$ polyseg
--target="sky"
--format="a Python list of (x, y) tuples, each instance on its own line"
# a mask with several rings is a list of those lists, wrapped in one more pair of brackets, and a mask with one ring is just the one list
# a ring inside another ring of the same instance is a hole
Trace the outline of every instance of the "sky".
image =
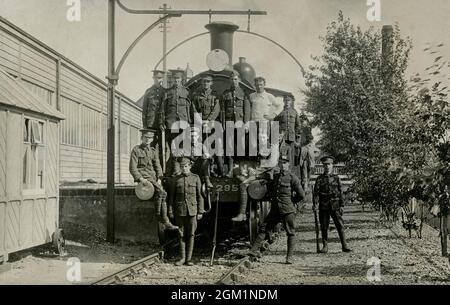
[[(450, 0), (380, 0), (381, 8), (381, 21), (370, 22), (367, 18), (368, 0), (164, 0), (122, 0), (123, 4), (134, 9), (158, 9), (164, 2), (173, 9), (220, 10), (267, 10), (267, 16), (251, 16), (251, 31), (269, 37), (285, 47), (307, 68), (312, 62), (311, 56), (321, 55), (322, 45), (319, 37), (325, 34), (327, 25), (336, 18), (340, 9), (354, 23), (366, 29), (372, 26), (380, 31), (383, 25), (398, 23), (403, 36), (409, 36), (413, 42), (413, 47), (408, 74), (421, 71), (429, 65), (431, 58), (423, 50), (427, 43), (435, 44), (444, 43), (444, 52), (450, 55)], [(77, 22), (69, 22), (66, 17), (69, 0), (0, 0), (0, 15), (7, 19), (97, 76), (103, 80), (107, 74), (107, 0), (80, 0), (81, 8), (81, 20)], [(267, 86), (293, 92), (296, 96), (297, 101), (302, 102), (301, 88), (304, 88), (304, 80), (296, 63), (278, 47), (265, 40), (240, 33), (235, 33), (233, 63), (237, 62), (239, 57), (246, 57), (248, 62), (255, 68), (257, 75), (264, 76), (267, 80)], [(132, 99), (137, 100), (152, 83), (151, 71), (162, 56), (162, 35), (159, 29), (154, 29), (137, 46), (129, 56), (120, 74), (118, 89)], [(191, 69), (196, 73), (206, 70), (206, 56), (210, 49), (209, 35), (205, 35), (186, 43), (168, 56), (168, 68), (185, 68), (188, 63)], [(116, 8), (116, 59), (118, 60), (129, 45), (147, 26), (157, 20), (158, 15), (133, 15)], [(204, 25), (208, 23), (208, 15), (185, 15), (179, 18), (172, 18), (170, 22), (170, 31), (168, 35), (168, 48), (189, 37), (206, 31)], [(247, 16), (224, 16), (212, 15), (212, 21), (232, 21), (244, 31), (247, 27)]]

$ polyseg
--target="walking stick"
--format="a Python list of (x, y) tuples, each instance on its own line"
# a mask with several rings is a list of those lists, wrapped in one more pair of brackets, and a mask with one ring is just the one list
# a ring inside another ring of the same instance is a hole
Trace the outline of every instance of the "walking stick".
[(162, 158), (162, 168), (164, 175), (166, 172), (166, 150), (165, 133), (165, 129), (162, 129), (161, 132), (161, 136)]
[(316, 249), (317, 253), (320, 253), (319, 236), (319, 226), (317, 212), (314, 208), (313, 210), (314, 214), (315, 227), (316, 239)]
[(210, 263), (210, 266), (214, 265), (213, 264), (214, 257), (216, 248), (217, 230), (218, 220), (219, 202), (219, 192), (217, 191), (216, 203), (215, 220), (214, 228), (213, 243), (212, 241), (213, 246), (212, 251)]

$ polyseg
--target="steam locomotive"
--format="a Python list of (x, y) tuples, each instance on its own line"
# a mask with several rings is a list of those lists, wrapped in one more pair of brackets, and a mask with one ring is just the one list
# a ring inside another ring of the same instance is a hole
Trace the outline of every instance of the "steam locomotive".
[[(258, 227), (270, 210), (270, 203), (265, 196), (260, 196), (266, 192), (265, 185), (254, 182), (251, 188), (254, 192), (249, 192), (249, 200), (247, 210), (247, 221), (243, 223), (232, 222), (231, 218), (236, 215), (239, 209), (239, 201), (240, 197), (239, 188), (240, 181), (236, 178), (218, 177), (211, 177), (211, 182), (215, 187), (206, 194), (206, 212), (198, 227), (197, 231), (209, 235), (213, 232), (215, 226), (218, 222), (219, 234), (232, 231), (248, 232), (251, 244), (258, 234)], [(183, 85), (190, 91), (196, 90), (200, 85), (200, 81), (205, 74), (211, 75), (213, 79), (212, 89), (216, 92), (218, 96), (222, 96), (223, 92), (230, 88), (230, 77), (235, 70), (240, 74), (240, 86), (248, 96), (255, 91), (254, 82), (256, 75), (255, 69), (248, 63), (244, 57), (240, 57), (238, 63), (232, 64), (233, 46), (233, 37), (235, 32), (239, 27), (231, 22), (213, 22), (204, 26), (209, 30), (211, 39), (211, 51), (208, 55), (207, 63), (210, 70), (204, 71), (194, 76)], [(161, 244), (166, 244), (171, 237), (169, 231), (164, 231), (160, 226), (159, 237)], [(290, 93), (282, 90), (265, 87), (266, 91), (277, 97), (283, 96)]]

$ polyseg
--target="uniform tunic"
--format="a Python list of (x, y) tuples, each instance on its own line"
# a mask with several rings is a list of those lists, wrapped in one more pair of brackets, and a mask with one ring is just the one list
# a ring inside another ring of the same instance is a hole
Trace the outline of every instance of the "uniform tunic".
[[(274, 175), (274, 179), (268, 186), (268, 191), (271, 197), (271, 209), (260, 229), (263, 234), (269, 232), (281, 221), (285, 229), (287, 236), (295, 236), (295, 225), (294, 223), (296, 210), (291, 198), (298, 202), (306, 198), (299, 179), (289, 171), (282, 171)], [(295, 192), (295, 196), (293, 197), (294, 192)]]
[(231, 88), (226, 90), (223, 94), (223, 103), (225, 115), (225, 120), (234, 122), (241, 121), (245, 123), (249, 121), (250, 117), (250, 103), (247, 97), (242, 89), (239, 87), (237, 88)]
[(220, 105), (219, 100), (216, 93), (210, 89), (208, 90), (198, 90), (192, 93), (190, 98), (193, 103), (195, 108), (202, 116), (202, 120), (207, 121), (214, 121), (218, 119), (220, 112)]
[(134, 179), (135, 182), (139, 182), (140, 177), (149, 180), (155, 181), (163, 176), (162, 168), (160, 163), (158, 151), (153, 147), (149, 147), (146, 145), (141, 144), (134, 147), (131, 152), (129, 167), (129, 170)]
[(149, 147), (146, 145), (141, 144), (136, 146), (132, 149), (130, 158), (129, 167), (130, 174), (133, 176), (135, 182), (139, 182), (141, 178), (147, 179), (154, 186), (155, 192), (155, 199), (166, 199), (167, 194), (164, 190), (161, 185), (157, 183), (157, 180), (163, 176), (161, 165), (159, 159), (159, 154), (157, 150), (153, 147)]
[(179, 227), (179, 234), (182, 240), (184, 238), (188, 239), (195, 236), (195, 231), (197, 227), (196, 215), (204, 213), (204, 204), (201, 192), (201, 182), (199, 176), (190, 172), (188, 175), (180, 174), (173, 179), (170, 187), (169, 196), (169, 212), (173, 207), (177, 226)]
[(300, 143), (301, 128), (299, 116), (297, 112), (294, 108), (285, 108), (282, 112), (275, 117), (274, 120), (279, 122), (279, 128), (280, 132), (284, 132), (284, 138), (286, 142), (296, 142)]
[(162, 113), (167, 129), (170, 129), (173, 123), (177, 121), (185, 121), (190, 124), (193, 123), (193, 116), (195, 109), (192, 103), (189, 98), (189, 93), (187, 89), (183, 86), (179, 87), (174, 86), (166, 91), (164, 102), (163, 112)]
[(158, 129), (162, 123), (161, 111), (161, 107), (164, 96), (165, 90), (162, 86), (153, 85), (153, 86), (146, 90), (144, 97), (142, 115), (143, 128), (151, 128)]

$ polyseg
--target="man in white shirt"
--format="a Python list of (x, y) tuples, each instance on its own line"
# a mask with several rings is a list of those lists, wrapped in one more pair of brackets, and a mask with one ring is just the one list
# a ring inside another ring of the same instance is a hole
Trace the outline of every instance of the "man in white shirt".
[(256, 92), (250, 94), (249, 98), (251, 106), (250, 120), (255, 121), (261, 121), (272, 120), (275, 116), (274, 108), (276, 103), (275, 97), (271, 94), (265, 91), (266, 80), (262, 77), (256, 77), (254, 81), (255, 83)]

